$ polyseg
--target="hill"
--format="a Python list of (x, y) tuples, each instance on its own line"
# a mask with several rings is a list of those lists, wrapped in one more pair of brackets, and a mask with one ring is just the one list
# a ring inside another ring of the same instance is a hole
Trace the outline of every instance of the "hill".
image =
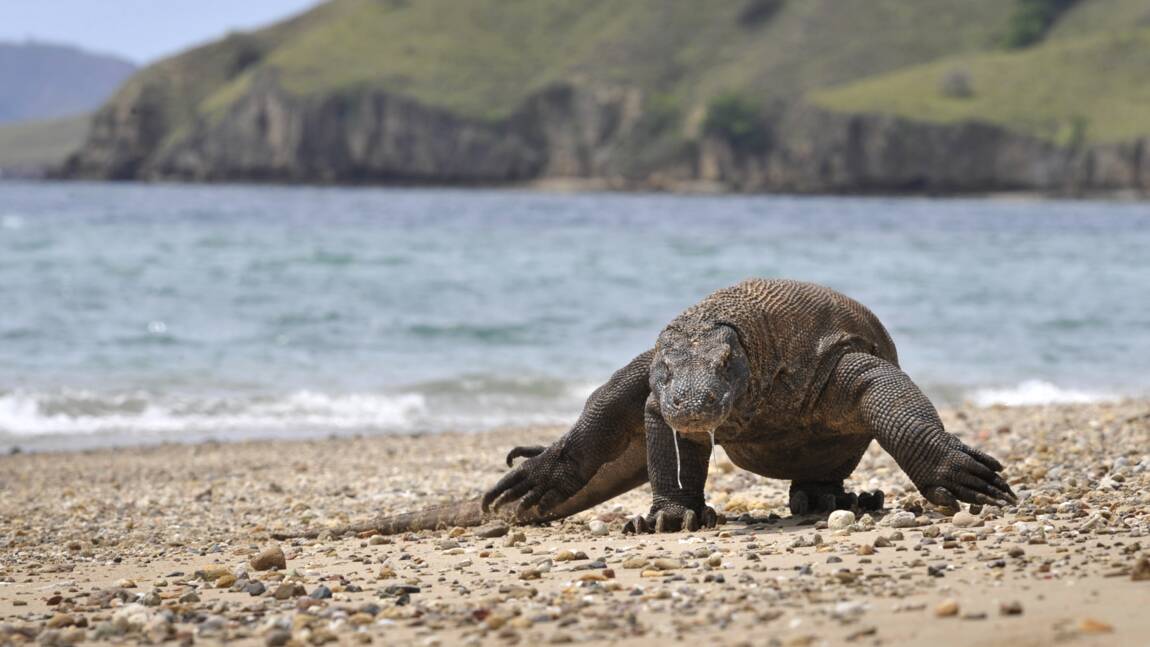
[[(599, 179), (613, 186), (679, 186), (701, 182), (751, 190), (973, 190), (1083, 186), (1131, 181), (1097, 177), (1083, 155), (1116, 156), (1123, 175), (1138, 179), (1141, 167), (1128, 168), (1128, 151), (1086, 150), (1085, 145), (1128, 144), (1150, 134), (1136, 77), (1146, 39), (1132, 25), (1146, 13), (1130, 0), (965, 0), (718, 0), (704, 4), (689, 0), (471, 0), (331, 0), (312, 11), (257, 32), (237, 34), (161, 62), (135, 75), (97, 115), (89, 141), (64, 172), (78, 177), (339, 182), (501, 182), (568, 177)], [(925, 139), (961, 148), (948, 161), (917, 144)], [(1078, 82), (1051, 74), (1052, 65), (1070, 70)], [(939, 96), (944, 76), (961, 87)], [(994, 167), (997, 175), (968, 171)]]
[(83, 143), (87, 129), (90, 115), (51, 120), (0, 125), (0, 175), (38, 175), (45, 169), (62, 162)]
[[(1015, 52), (990, 52), (953, 57), (860, 81), (846, 86), (814, 94), (816, 104), (844, 112), (878, 112), (939, 123), (981, 120), (1058, 143), (1109, 143), (1126, 141), (1150, 134), (1150, 88), (1145, 82), (1150, 65), (1150, 28), (1091, 34), (1065, 40), (1054, 40), (1037, 47)], [(945, 89), (946, 79), (962, 79), (966, 89), (950, 94)]]
[(0, 43), (0, 124), (31, 120), (47, 120), (92, 112), (110, 98), (121, 83), (133, 74), (137, 68), (132, 63), (115, 57), (90, 53), (73, 47), (30, 42), (26, 43)]

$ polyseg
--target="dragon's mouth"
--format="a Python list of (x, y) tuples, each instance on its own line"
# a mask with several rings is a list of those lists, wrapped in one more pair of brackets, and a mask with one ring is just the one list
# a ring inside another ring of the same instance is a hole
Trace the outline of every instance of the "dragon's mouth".
[(683, 436), (701, 436), (712, 435), (718, 426), (714, 421), (708, 420), (683, 420), (668, 421), (668, 424), (678, 433)]

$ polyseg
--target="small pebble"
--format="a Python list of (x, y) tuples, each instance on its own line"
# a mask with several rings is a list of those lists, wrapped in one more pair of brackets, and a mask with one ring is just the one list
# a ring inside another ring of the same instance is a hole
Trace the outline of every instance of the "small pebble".
[(250, 562), (251, 567), (257, 571), (264, 571), (273, 569), (286, 570), (287, 566), (286, 557), (282, 549), (277, 545), (265, 550), (252, 559)]
[(274, 629), (266, 634), (264, 642), (267, 647), (282, 647), (292, 640), (292, 636), (291, 632), (283, 629)]
[(848, 528), (857, 521), (854, 513), (849, 510), (837, 510), (829, 514), (827, 525), (829, 529), (839, 530)]
[(477, 528), (473, 533), (474, 535), (481, 538), (496, 538), (506, 536), (510, 529), (509, 525), (501, 521), (497, 521)]
[(1150, 581), (1150, 558), (1143, 557), (1137, 561), (1132, 571), (1131, 578), (1134, 581)]
[(982, 519), (975, 515), (965, 511), (959, 511), (953, 516), (952, 521), (954, 526), (962, 528), (969, 528), (978, 526), (982, 524)]
[(315, 600), (323, 600), (332, 598), (333, 593), (326, 585), (321, 585), (312, 591), (309, 597)]
[(939, 603), (935, 608), (935, 615), (938, 617), (953, 617), (957, 615), (959, 611), (959, 605), (957, 601), (953, 599), (947, 599)]
[(307, 595), (306, 589), (298, 583), (283, 583), (277, 587), (272, 596), (278, 600), (287, 600), (293, 598)]
[(1023, 612), (1023, 607), (1020, 601), (1011, 601), (1007, 602), (1002, 602), (999, 607), (1000, 615), (1007, 616), (1012, 616), (1021, 615)]
[(1090, 617), (1080, 619), (1078, 626), (1079, 630), (1084, 633), (1109, 633), (1113, 632), (1113, 626), (1107, 623)]
[(894, 528), (904, 528), (915, 527), (917, 524), (916, 517), (914, 513), (906, 511), (901, 511), (892, 515), (890, 522), (890, 526)]

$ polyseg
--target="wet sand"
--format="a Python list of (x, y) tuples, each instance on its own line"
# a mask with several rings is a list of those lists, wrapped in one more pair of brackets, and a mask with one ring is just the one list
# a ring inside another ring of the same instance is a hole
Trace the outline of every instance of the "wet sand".
[[(0, 457), (0, 644), (106, 641), (264, 644), (385, 643), (433, 645), (565, 643), (653, 644), (678, 639), (724, 644), (1149, 645), (1150, 637), (1150, 401), (1111, 404), (951, 410), (943, 413), (948, 429), (999, 458), (1021, 500), (1019, 507), (958, 515), (927, 509), (890, 458), (873, 446), (847, 487), (887, 491), (887, 509), (843, 528), (828, 528), (826, 515), (792, 518), (786, 510), (786, 485), (737, 470), (718, 452), (708, 486), (708, 500), (730, 518), (720, 529), (687, 534), (622, 536), (622, 521), (650, 504), (644, 487), (579, 516), (548, 527), (513, 528), (504, 536), (486, 537), (461, 529), (395, 536), (274, 542), (269, 535), (279, 528), (328, 526), (478, 495), (505, 471), (501, 459), (512, 445), (549, 442), (563, 429), (523, 429), (488, 433), (187, 445)], [(253, 556), (279, 546), (287, 568), (258, 571), (249, 564)], [(592, 534), (592, 522), (605, 522), (608, 535)]]

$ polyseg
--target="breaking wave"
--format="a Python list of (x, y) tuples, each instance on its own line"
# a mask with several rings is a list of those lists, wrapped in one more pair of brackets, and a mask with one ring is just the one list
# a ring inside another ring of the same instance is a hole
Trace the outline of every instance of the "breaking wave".
[(1079, 404), (1120, 400), (1120, 395), (1112, 393), (1061, 387), (1050, 382), (1039, 380), (1026, 380), (1014, 386), (999, 388), (980, 388), (971, 392), (970, 401), (979, 406), (990, 406), (995, 405), (1016, 406), (1050, 404)]
[(392, 430), (405, 428), (427, 408), (423, 396), (415, 393), (388, 395), (364, 394), (331, 395), (310, 391), (299, 391), (283, 397), (209, 398), (166, 397), (143, 393), (107, 395), (83, 391), (50, 394), (17, 392), (0, 395), (0, 434), (19, 437), (108, 433), (193, 434), (284, 430), (289, 427), (315, 431), (364, 430)]
[(0, 391), (0, 450), (18, 446), (27, 449), (59, 449), (161, 442), (195, 442), (209, 439), (222, 440), (286, 437), (313, 437), (326, 435), (462, 431), (481, 431), (500, 427), (569, 424), (577, 415), (592, 386), (544, 380), (509, 380), (472, 377), (419, 384), (395, 392), (331, 394), (306, 389), (280, 395), (243, 394), (220, 396), (157, 393), (144, 391), (111, 393), (77, 390), (43, 392), (21, 391)]

